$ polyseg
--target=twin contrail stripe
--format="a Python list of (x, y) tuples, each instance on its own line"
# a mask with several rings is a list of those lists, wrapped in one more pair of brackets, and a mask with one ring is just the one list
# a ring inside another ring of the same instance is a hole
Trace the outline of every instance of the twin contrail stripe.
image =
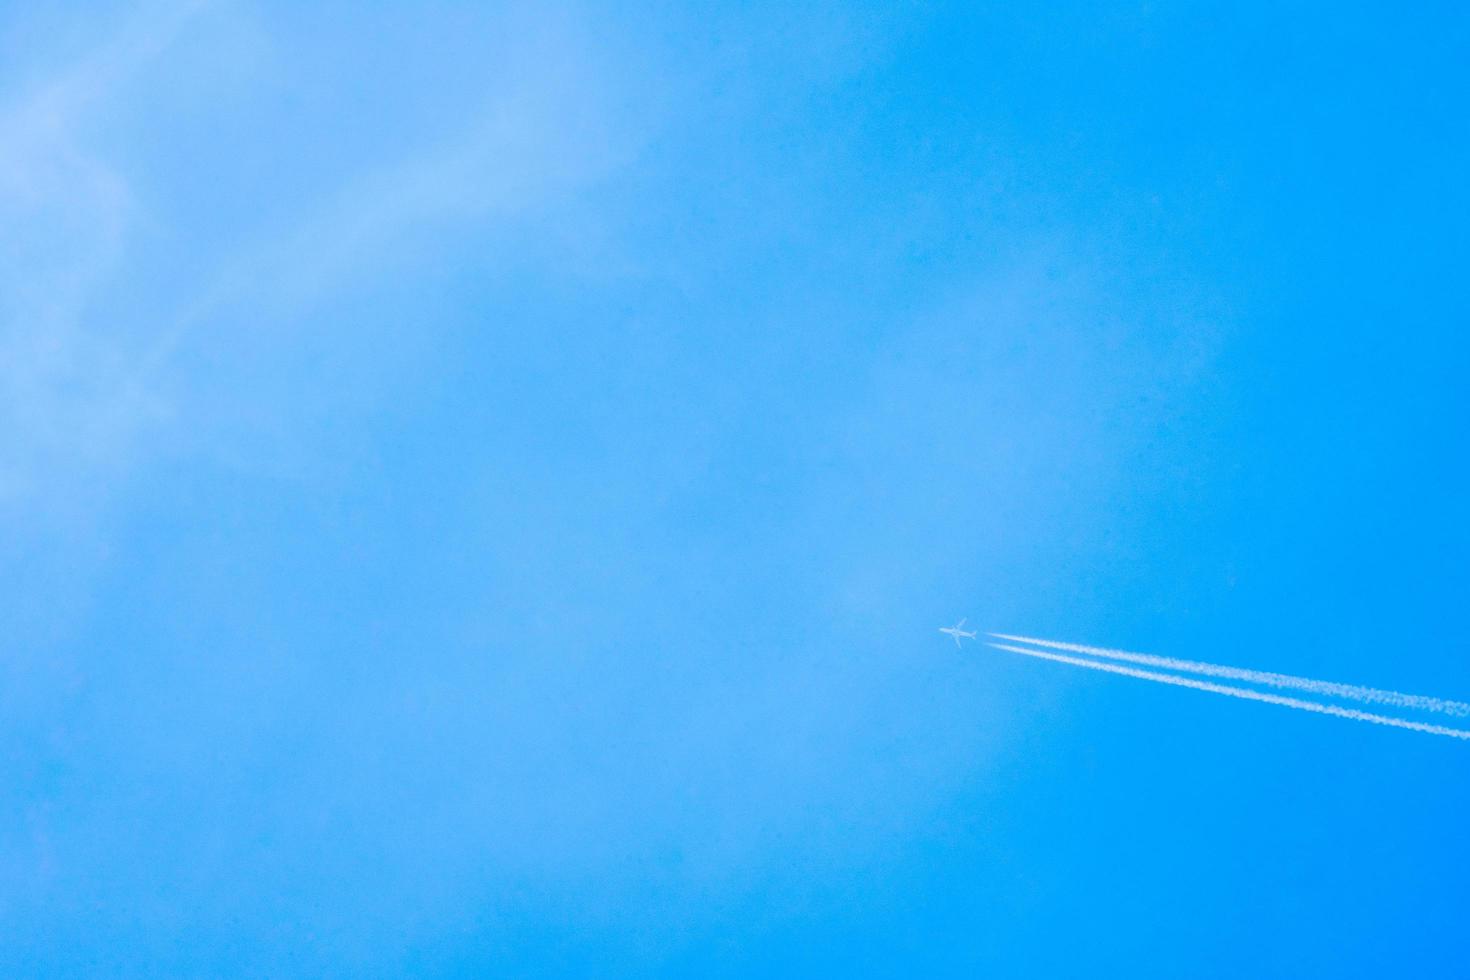
[(989, 643), (995, 648), (1024, 655), (1162, 683), (1361, 721), (1466, 740), (1470, 740), (1470, 731), (1390, 717), (1273, 694), (1134, 668), (998, 643)]
[(1284, 689), (1297, 690), (1317, 695), (1385, 705), (1403, 709), (1437, 712), (1457, 717), (1470, 717), (1470, 704), (1454, 701), (1365, 687), (1192, 661), (1013, 635), (991, 633), (987, 635), (1001, 639), (1121, 661)]

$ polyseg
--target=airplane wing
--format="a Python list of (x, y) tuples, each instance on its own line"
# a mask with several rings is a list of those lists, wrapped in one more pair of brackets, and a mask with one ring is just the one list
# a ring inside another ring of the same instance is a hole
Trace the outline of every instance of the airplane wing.
[(962, 618), (956, 625), (955, 629), (959, 629), (963, 626), (966, 621), (966, 618)]
[(950, 635), (952, 635), (957, 647), (962, 647), (961, 641), (957, 631)]

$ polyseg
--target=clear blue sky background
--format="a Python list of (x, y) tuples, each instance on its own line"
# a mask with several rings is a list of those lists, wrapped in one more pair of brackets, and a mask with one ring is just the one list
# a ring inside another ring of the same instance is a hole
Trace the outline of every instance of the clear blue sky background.
[(304, 4), (242, 1), (194, 5), (0, 5), (0, 971), (9, 976), (1452, 976), (1470, 963), (1470, 749), (1464, 744), (955, 646), (934, 630), (950, 622), (1470, 699), (1467, 321), (1470, 23), (1459, 4), (808, 5)]

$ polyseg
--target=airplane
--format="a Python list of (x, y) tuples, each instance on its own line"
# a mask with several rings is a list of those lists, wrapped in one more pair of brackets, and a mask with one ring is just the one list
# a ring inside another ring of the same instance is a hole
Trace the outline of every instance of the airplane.
[(963, 617), (954, 627), (948, 628), (940, 628), (939, 632), (952, 636), (957, 646), (961, 646), (961, 638), (977, 639), (977, 635), (976, 631), (965, 631), (961, 629), (966, 620)]

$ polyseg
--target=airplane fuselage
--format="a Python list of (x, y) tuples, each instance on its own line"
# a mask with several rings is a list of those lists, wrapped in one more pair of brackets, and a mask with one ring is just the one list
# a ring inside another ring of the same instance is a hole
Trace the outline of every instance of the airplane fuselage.
[(953, 638), (957, 646), (961, 646), (961, 638), (977, 639), (977, 631), (965, 631), (960, 628), (966, 620), (962, 619), (955, 627), (939, 628), (939, 632), (949, 635)]

